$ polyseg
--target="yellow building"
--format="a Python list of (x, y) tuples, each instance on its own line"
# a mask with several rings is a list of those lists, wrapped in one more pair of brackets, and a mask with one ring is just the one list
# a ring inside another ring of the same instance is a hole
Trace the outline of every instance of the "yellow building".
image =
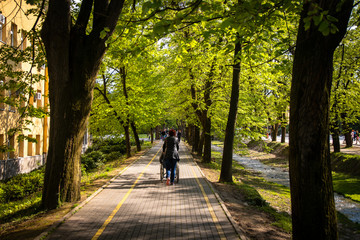
[[(24, 96), (26, 100), (21, 102), (18, 108), (7, 103), (4, 99), (18, 98), (21, 93), (18, 89), (11, 89), (3, 87), (10, 81), (21, 81), (18, 79), (11, 79), (0, 74), (0, 145), (9, 147), (15, 149), (15, 151), (7, 152), (0, 152), (0, 180), (5, 179), (18, 174), (28, 172), (44, 164), (48, 145), (48, 131), (49, 121), (48, 117), (27, 119), (34, 123), (23, 126), (28, 129), (9, 137), (8, 131), (19, 126), (21, 115), (20, 107), (31, 105), (37, 108), (48, 108), (48, 86), (47, 81), (42, 80), (35, 83), (32, 86), (34, 90), (32, 94), (28, 94)], [(26, 32), (30, 31), (35, 23), (36, 17), (31, 15), (24, 15), (31, 6), (25, 4), (26, 1), (0, 0), (0, 48), (6, 45), (23, 50), (27, 47), (31, 46), (31, 42), (26, 37)], [(15, 65), (15, 67), (24, 71), (30, 71), (31, 67), (31, 63), (23, 63)], [(32, 73), (47, 76), (45, 66), (40, 68), (33, 68)], [(20, 134), (35, 139), (36, 142), (25, 140), (18, 142), (16, 137)]]

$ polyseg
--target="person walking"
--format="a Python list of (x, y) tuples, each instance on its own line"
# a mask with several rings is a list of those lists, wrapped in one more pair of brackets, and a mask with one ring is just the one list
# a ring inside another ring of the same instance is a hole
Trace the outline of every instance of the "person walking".
[(181, 139), (181, 133), (182, 135), (181, 130), (180, 128), (177, 133), (178, 142), (180, 143)]
[(180, 160), (178, 152), (179, 150), (179, 142), (177, 138), (175, 137), (176, 133), (175, 129), (171, 129), (170, 131), (169, 129), (169, 136), (164, 140), (163, 149), (164, 156), (165, 161), (166, 175), (167, 180), (166, 183), (168, 185), (173, 185), (174, 183), (176, 168), (177, 162)]

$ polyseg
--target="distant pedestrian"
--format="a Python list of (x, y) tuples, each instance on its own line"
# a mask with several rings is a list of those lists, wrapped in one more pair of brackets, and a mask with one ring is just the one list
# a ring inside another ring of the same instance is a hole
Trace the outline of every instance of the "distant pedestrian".
[(359, 131), (356, 131), (354, 135), (355, 137), (355, 144), (357, 144), (359, 140)]
[(353, 129), (351, 132), (351, 138), (354, 143), (356, 139), (355, 136), (355, 132)]
[(161, 139), (164, 140), (166, 136), (165, 128), (162, 132), (161, 130)]
[(181, 130), (180, 128), (177, 133), (178, 142), (180, 143), (181, 139), (181, 133), (182, 135)]
[(178, 139), (174, 136), (176, 135), (176, 131), (172, 128), (169, 132), (169, 136), (164, 140), (163, 149), (164, 156), (165, 161), (166, 173), (167, 182), (165, 183), (168, 185), (173, 185), (175, 177), (176, 169), (177, 162), (180, 160), (178, 152), (179, 150), (179, 144)]

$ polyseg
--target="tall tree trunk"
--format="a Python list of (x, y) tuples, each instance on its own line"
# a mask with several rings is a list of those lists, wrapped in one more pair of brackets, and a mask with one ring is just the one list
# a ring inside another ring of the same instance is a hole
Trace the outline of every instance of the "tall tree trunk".
[(281, 125), (281, 143), (285, 143), (286, 133), (286, 126)]
[(205, 134), (204, 130), (202, 130), (200, 136), (200, 141), (198, 143), (197, 155), (201, 157), (203, 154), (204, 142), (205, 138)]
[(219, 182), (233, 182), (232, 175), (232, 169), (233, 147), (235, 130), (236, 124), (238, 103), (239, 99), (240, 75), (240, 70), (241, 64), (240, 60), (241, 52), (241, 44), (239, 36), (235, 45), (234, 60), (231, 96), (230, 101), (230, 105), (228, 119), (226, 127), (224, 145), (221, 170)]
[(272, 126), (271, 138), (272, 136), (272, 141), (276, 141), (275, 142), (277, 141), (277, 136), (279, 125), (279, 123), (277, 123)]
[(150, 133), (151, 144), (152, 142), (153, 144), (154, 139), (153, 130), (155, 129), (151, 128)]
[(192, 137), (191, 132), (193, 128), (193, 126), (192, 125), (188, 125), (184, 128), (186, 129), (184, 133), (183, 132), (185, 140), (192, 146), (191, 139), (192, 141), (191, 135)]
[(128, 121), (126, 122), (123, 121), (119, 115), (116, 110), (112, 105), (107, 95), (107, 82), (105, 77), (103, 74), (103, 90), (102, 90), (97, 87), (95, 87), (95, 91), (96, 89), (103, 97), (103, 98), (110, 109), (112, 109), (114, 115), (120, 124), (124, 129), (126, 145), (126, 149), (127, 157), (131, 157), (131, 150), (129, 130)]
[(136, 127), (135, 123), (132, 120), (131, 122), (131, 127), (135, 140), (136, 145), (137, 147), (137, 151), (141, 151), (141, 144), (138, 133)]
[(209, 75), (209, 76), (206, 80), (204, 94), (204, 100), (206, 107), (206, 111), (205, 109), (203, 113), (204, 129), (204, 152), (202, 161), (206, 163), (210, 163), (211, 161), (211, 118), (209, 115), (209, 110), (211, 106), (212, 102), (210, 95), (212, 88), (212, 80), (214, 68), (214, 65), (212, 65)]
[(211, 161), (211, 120), (208, 116), (206, 119), (206, 125), (205, 123), (206, 128), (204, 131), (204, 152), (202, 161), (206, 163), (210, 163)]
[[(109, 1), (93, 5), (93, 1), (82, 1), (77, 21), (73, 24), (70, 12), (70, 1), (62, 1), (50, 0), (47, 9), (47, 15), (41, 33), (46, 52), (49, 76), (49, 96), (51, 109), (50, 114), (50, 130), (49, 149), (47, 159), (42, 200), (42, 207), (49, 209), (53, 209), (59, 206), (63, 201), (70, 202), (80, 200), (80, 156), (83, 137), (90, 112), (95, 81), (101, 60), (106, 50), (105, 43), (114, 30), (123, 6), (124, 1)], [(93, 23), (91, 32), (87, 33), (86, 28), (93, 9)], [(109, 29), (108, 33), (104, 38), (100, 38), (100, 33), (105, 28)]]
[(123, 125), (123, 126), (125, 134), (126, 148), (126, 152), (127, 158), (130, 158), (131, 156), (131, 151), (130, 136), (129, 126), (130, 125), (127, 124)]
[(160, 133), (159, 126), (156, 126), (155, 131), (155, 139), (158, 140), (160, 139)]
[(340, 152), (340, 143), (339, 132), (336, 128), (335, 130), (334, 128), (332, 136), (333, 142), (334, 153), (335, 152)]
[(287, 125), (286, 116), (284, 112), (282, 115), (281, 131), (281, 143), (285, 143), (286, 133), (286, 123)]
[[(290, 152), (289, 156), (291, 197), (292, 207), (293, 239), (337, 239), (337, 224), (332, 181), (330, 160), (329, 137), (329, 104), (333, 67), (332, 63), (334, 51), (345, 33), (352, 6), (352, 0), (331, 0), (327, 1), (306, 1), (303, 6), (299, 27), (293, 66), (293, 72), (290, 107)], [(327, 12), (339, 21), (334, 23), (340, 31), (326, 36), (319, 32), (318, 27), (311, 24), (307, 31), (304, 27), (304, 19), (311, 15), (314, 6)], [(341, 7), (340, 11), (336, 10)]]
[[(120, 67), (118, 72), (120, 73), (122, 82), (123, 91), (124, 97), (125, 95), (126, 104), (127, 106), (131, 105), (129, 103), (129, 99), (127, 91), (126, 81), (127, 73), (124, 65), (123, 67)], [(128, 122), (130, 122), (131, 129), (132, 129), (135, 140), (136, 145), (137, 147), (137, 151), (141, 151), (141, 144), (139, 138), (134, 121), (128, 119), (127, 123)], [(128, 118), (130, 117), (130, 113), (128, 113)], [(130, 142), (130, 139), (129, 140)]]
[(347, 118), (347, 114), (346, 113), (342, 113), (341, 115), (342, 121), (343, 130), (346, 144), (346, 146), (344, 147), (348, 148), (353, 146), (353, 140), (351, 136), (351, 132), (352, 130), (348, 123), (346, 119)]
[(198, 126), (194, 125), (194, 129), (193, 140), (192, 152), (198, 152), (198, 144), (200, 141), (200, 128)]

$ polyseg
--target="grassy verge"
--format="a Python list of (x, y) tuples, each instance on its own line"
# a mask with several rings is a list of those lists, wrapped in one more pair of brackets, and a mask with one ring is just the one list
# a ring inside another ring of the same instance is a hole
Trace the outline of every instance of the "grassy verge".
[[(334, 191), (352, 200), (360, 202), (360, 178), (357, 173), (359, 172), (360, 156), (350, 155), (343, 153), (332, 153), (332, 163), (334, 171), (332, 171)], [(285, 169), (289, 169), (288, 160), (286, 156), (285, 145), (273, 144), (270, 147), (270, 151), (263, 152), (263, 150), (256, 149), (256, 145), (251, 148), (256, 150), (251, 152), (246, 156), (260, 160), (264, 164), (275, 167), (279, 167)], [(285, 187), (277, 187), (276, 184), (269, 183), (263, 192), (262, 187), (256, 187), (263, 198), (271, 202), (271, 198), (277, 198), (277, 194), (279, 193), (285, 201), (283, 206), (286, 206), (290, 214), (290, 191)], [(351, 221), (341, 213), (337, 212), (338, 220), (340, 228), (340, 235), (345, 236), (351, 236), (352, 233), (360, 233), (360, 224), (357, 224)], [(277, 206), (281, 205), (282, 200), (276, 200), (276, 203), (272, 206), (276, 209), (281, 210)], [(248, 178), (252, 181), (259, 181), (253, 178)], [(281, 192), (289, 192), (285, 194)], [(275, 191), (270, 190), (275, 188)], [(273, 153), (271, 155), (267, 152)]]
[[(288, 213), (290, 209), (290, 193), (289, 189), (281, 185), (269, 182), (255, 173), (247, 170), (241, 165), (234, 161), (233, 162), (233, 170), (234, 184), (244, 197), (246, 202), (273, 216), (274, 220), (273, 225), (280, 227), (286, 232), (291, 232), (291, 218)], [(218, 152), (212, 152), (213, 159), (212, 163), (206, 164), (209, 168), (216, 170), (220, 174), (221, 166), (221, 154)]]
[(360, 202), (360, 178), (351, 176), (347, 174), (341, 173), (332, 172), (333, 180), (334, 191), (340, 194), (355, 201)]
[[(32, 239), (54, 223), (59, 220), (80, 203), (92, 194), (132, 162), (136, 160), (143, 152), (143, 151), (128, 159), (121, 157), (115, 160), (110, 161), (89, 172), (82, 176), (81, 185), (81, 201), (74, 203), (64, 203), (60, 208), (46, 212), (40, 209), (41, 197), (41, 190), (23, 199), (0, 204), (0, 239), (27, 239)], [(141, 149), (145, 150), (151, 147), (151, 142), (145, 142)], [(0, 192), (1, 190), (1, 184), (5, 184), (0, 182)], [(35, 170), (39, 172), (43, 170)]]

